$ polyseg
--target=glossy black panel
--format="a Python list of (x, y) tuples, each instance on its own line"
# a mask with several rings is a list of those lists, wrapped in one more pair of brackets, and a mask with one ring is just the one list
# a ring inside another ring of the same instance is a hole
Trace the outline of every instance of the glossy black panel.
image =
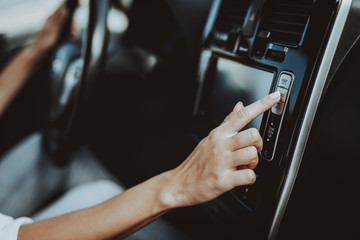
[[(211, 129), (219, 124), (220, 118), (214, 118), (213, 112), (208, 110), (216, 103), (220, 103), (222, 113), (216, 112), (217, 115), (225, 115), (226, 111), (230, 112), (236, 101), (249, 101), (245, 94), (241, 95), (236, 100), (232, 97), (236, 88), (230, 90), (222, 89), (226, 81), (219, 83), (219, 78), (214, 82), (214, 78), (218, 73), (216, 69), (218, 59), (228, 59), (234, 62), (233, 72), (236, 72), (236, 62), (248, 67), (274, 73), (274, 79), (278, 79), (281, 72), (287, 71), (293, 74), (295, 79), (291, 89), (288, 93), (288, 99), (284, 106), (281, 128), (275, 130), (279, 133), (273, 161), (269, 162), (262, 159), (256, 169), (258, 179), (254, 186), (250, 186), (247, 191), (253, 192), (254, 200), (242, 199), (247, 189), (239, 187), (233, 191), (232, 196), (240, 206), (234, 206), (227, 198), (221, 197), (215, 201), (231, 208), (242, 207), (246, 213), (251, 208), (252, 216), (239, 212), (224, 211), (215, 214), (222, 216), (228, 222), (237, 221), (239, 229), (248, 229), (249, 238), (264, 239), (267, 234), (283, 182), (292, 156), (304, 112), (319, 64), (324, 50), (323, 47), (327, 40), (338, 5), (336, 0), (331, 1), (325, 0), (299, 2), (300, 6), (305, 3), (299, 11), (303, 11), (306, 18), (305, 24), (301, 30), (302, 35), (295, 43), (292, 38), (287, 42), (277, 37), (273, 37), (262, 30), (264, 25), (263, 21), (269, 21), (269, 11), (274, 11), (274, 6), (280, 4), (283, 8), (291, 7), (291, 11), (297, 11), (292, 5), (298, 2), (290, 1), (288, 6), (282, 6), (287, 5), (288, 1), (276, 1), (265, 1), (263, 8), (263, 13), (260, 17), (255, 33), (252, 37), (242, 36), (240, 30), (234, 43), (234, 29), (226, 36), (226, 32), (221, 33), (225, 42), (219, 43), (217, 37), (219, 30), (213, 31), (205, 41), (204, 48), (212, 51), (212, 59), (204, 78), (203, 89), (199, 110), (196, 117), (197, 124), (194, 133), (201, 140)], [(254, 81), (253, 89), (248, 92), (251, 96), (261, 98), (256, 94), (264, 86), (259, 82)], [(250, 228), (241, 222), (245, 220), (257, 222)], [(266, 120), (263, 120), (260, 129), (261, 135), (265, 133)], [(276, 81), (273, 81), (269, 92), (276, 91)], [(297, 21), (294, 15), (288, 17), (291, 21)], [(242, 73), (238, 73), (238, 81), (242, 81)], [(267, 119), (269, 113), (266, 112), (263, 119)], [(231, 49), (226, 41), (231, 41)], [(209, 208), (210, 214), (213, 209)], [(219, 91), (222, 94), (216, 95)], [(296, 15), (302, 15), (302, 12)]]
[[(242, 101), (244, 105), (248, 105), (266, 95), (270, 92), (274, 77), (274, 73), (247, 66), (237, 62), (223, 58), (219, 58), (213, 66), (215, 69), (210, 71), (215, 73), (211, 76), (209, 75), (207, 79), (209, 82), (205, 93), (207, 97), (202, 114), (208, 114), (213, 122), (217, 124), (221, 124), (225, 117), (231, 112), (233, 107), (238, 101)], [(249, 127), (253, 127), (260, 129), (262, 119), (262, 115), (250, 122)]]
[(358, 217), (360, 213), (360, 197), (358, 193), (360, 188), (360, 164), (358, 151), (360, 143), (359, 137), (360, 133), (359, 95), (360, 83), (360, 70), (359, 66), (360, 58), (360, 41), (358, 41), (342, 64), (332, 81), (320, 105), (298, 176), (280, 231), (280, 239), (360, 239), (358, 228)]

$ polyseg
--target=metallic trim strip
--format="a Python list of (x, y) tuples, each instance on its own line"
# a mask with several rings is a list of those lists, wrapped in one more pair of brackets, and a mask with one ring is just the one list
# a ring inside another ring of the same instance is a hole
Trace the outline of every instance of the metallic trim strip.
[(205, 24), (203, 35), (203, 41), (205, 41), (208, 37), (211, 32), (212, 29), (215, 23), (220, 7), (222, 0), (214, 0), (209, 13), (206, 25)]
[(206, 49), (202, 51), (200, 58), (198, 69), (198, 74), (197, 78), (199, 83), (198, 90), (196, 96), (193, 112), (193, 116), (195, 116), (199, 113), (199, 109), (201, 100), (202, 93), (204, 86), (205, 76), (207, 71), (209, 67), (212, 56), (212, 52), (210, 49)]
[[(209, 66), (211, 59), (212, 55), (212, 51), (209, 49), (204, 49), (200, 55), (197, 80), (199, 84), (198, 89), (196, 95), (193, 112), (193, 116), (196, 116), (198, 114), (200, 103), (202, 92), (203, 91), (205, 74)], [(222, 0), (214, 0), (210, 10), (206, 25), (205, 26), (202, 38), (203, 43), (207, 39), (215, 23), (217, 16)]]
[(291, 194), (302, 159), (311, 128), (320, 100), (334, 55), (343, 29), (353, 0), (342, 0), (339, 4), (338, 13), (332, 30), (325, 51), (315, 82), (304, 117), (294, 154), (290, 164), (288, 175), (286, 177), (283, 189), (281, 193), (280, 198), (273, 220), (268, 237), (269, 240), (276, 239), (279, 228), (289, 199)]

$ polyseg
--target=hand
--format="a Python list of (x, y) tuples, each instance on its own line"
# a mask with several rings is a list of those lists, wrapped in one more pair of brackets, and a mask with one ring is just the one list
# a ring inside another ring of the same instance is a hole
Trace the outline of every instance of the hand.
[(280, 96), (279, 92), (275, 92), (258, 101), (246, 107), (239, 103), (235, 106), (233, 111), (224, 121), (220, 126), (216, 128), (204, 139), (199, 144), (186, 160), (178, 167), (171, 171), (169, 186), (170, 192), (169, 204), (173, 207), (189, 206), (209, 201), (232, 189), (237, 186), (252, 184), (256, 181), (256, 176), (253, 170), (258, 165), (258, 152), (262, 151), (263, 142), (258, 130), (254, 128), (241, 131), (249, 122), (270, 108), (280, 100)]
[(69, 14), (67, 8), (64, 6), (60, 6), (47, 20), (44, 27), (38, 35), (33, 45), (39, 54), (42, 54), (47, 52), (53, 46), (54, 46), (58, 39), (68, 15)]

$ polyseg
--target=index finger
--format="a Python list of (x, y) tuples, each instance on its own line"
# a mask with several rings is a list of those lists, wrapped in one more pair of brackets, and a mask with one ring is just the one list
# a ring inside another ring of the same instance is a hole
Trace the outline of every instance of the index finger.
[(279, 102), (280, 98), (280, 93), (277, 91), (273, 93), (266, 96), (260, 100), (244, 108), (235, 114), (233, 115), (221, 126), (224, 130), (226, 132), (230, 134), (235, 134), (245, 127), (246, 125), (258, 116), (264, 112), (269, 109), (278, 102)]

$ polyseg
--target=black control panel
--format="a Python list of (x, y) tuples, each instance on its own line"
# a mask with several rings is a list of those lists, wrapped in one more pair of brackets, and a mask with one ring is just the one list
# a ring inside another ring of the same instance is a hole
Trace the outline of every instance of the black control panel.
[(339, 1), (331, 0), (306, 0), (302, 1), (284, 0), (245, 0), (241, 1), (224, 0), (215, 2), (213, 14), (209, 14), (208, 31), (204, 35), (204, 43), (200, 66), (204, 66), (199, 77), (199, 87), (194, 112), (197, 127), (193, 134), (201, 139), (212, 129), (220, 124), (236, 103), (241, 100), (245, 106), (272, 92), (280, 91), (281, 100), (268, 111), (258, 117), (256, 124), (250, 126), (258, 129), (263, 139), (263, 149), (259, 154), (260, 158), (258, 166), (254, 170), (257, 176), (256, 182), (253, 186), (239, 187), (219, 198), (207, 208), (210, 214), (224, 223), (223, 227), (227, 232), (232, 231), (237, 240), (240, 228), (242, 235), (247, 233), (250, 239), (267, 239), (273, 217), (276, 213), (275, 207), (279, 199), (279, 194), (282, 190), (286, 174), (292, 160), (299, 130), (315, 79), (322, 55), (322, 47), (326, 41)]
[(280, 101), (276, 105), (272, 107), (271, 111), (268, 117), (265, 129), (263, 136), (264, 145), (263, 149), (261, 153), (261, 157), (269, 161), (273, 160), (280, 131), (283, 117), (289, 97), (290, 92), (295, 78), (294, 74), (288, 71), (284, 71), (280, 73), (276, 86), (276, 91), (279, 91), (281, 95)]

